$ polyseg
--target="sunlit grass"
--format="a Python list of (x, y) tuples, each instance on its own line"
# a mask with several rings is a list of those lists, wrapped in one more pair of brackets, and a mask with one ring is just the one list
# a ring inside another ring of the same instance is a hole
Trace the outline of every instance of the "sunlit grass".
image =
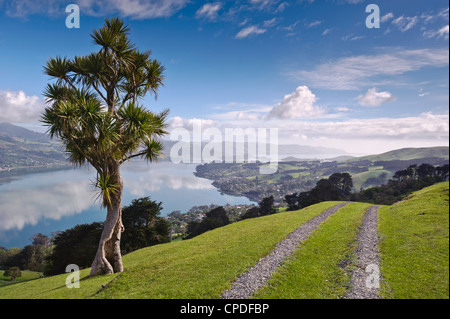
[(379, 217), (380, 224), (379, 228), (381, 239), (380, 243), (381, 263), (381, 272), (384, 278), (383, 295), (388, 298), (426, 299), (449, 298), (449, 183), (445, 182), (426, 188), (411, 195), (409, 199), (381, 209)]
[(81, 280), (79, 289), (75, 288), (69, 289), (65, 286), (66, 274), (0, 288), (0, 298), (218, 298), (224, 290), (228, 289), (235, 279), (273, 249), (275, 245), (300, 225), (338, 203), (339, 202), (325, 202), (294, 212), (284, 212), (259, 218), (249, 219), (207, 232), (199, 236), (189, 240), (153, 246), (136, 251), (123, 257), (125, 271), (118, 275), (89, 277), (89, 269), (82, 270), (80, 276)]
[(332, 215), (313, 232), (310, 237), (301, 244), (294, 254), (278, 272), (273, 276), (268, 285), (256, 294), (256, 298), (283, 299), (321, 299), (338, 298), (344, 295), (350, 286), (350, 273), (355, 261), (356, 238), (366, 210), (371, 206), (370, 204), (352, 203), (342, 208)]

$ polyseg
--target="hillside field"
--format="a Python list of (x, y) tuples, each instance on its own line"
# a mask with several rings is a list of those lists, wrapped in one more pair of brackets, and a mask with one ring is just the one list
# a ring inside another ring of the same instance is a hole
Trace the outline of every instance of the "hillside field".
[[(0, 287), (0, 298), (71, 298), (82, 299), (89, 298), (114, 299), (139, 298), (162, 299), (218, 299), (224, 290), (228, 289), (234, 280), (272, 250), (276, 244), (296, 228), (339, 202), (323, 202), (298, 211), (280, 213), (258, 218), (249, 219), (210, 231), (192, 239), (144, 248), (124, 256), (125, 272), (115, 275), (88, 277), (90, 269), (83, 269), (80, 274), (80, 288), (68, 289), (65, 285), (67, 275), (54, 276)], [(407, 199), (391, 206), (384, 206), (379, 211), (379, 226), (382, 285), (381, 293), (384, 298), (434, 298), (449, 298), (449, 216), (448, 212), (449, 183), (444, 182), (416, 192)], [(370, 204), (351, 203), (338, 211), (317, 228), (308, 239), (301, 244), (295, 253), (275, 275), (267, 288), (256, 294), (256, 298), (318, 298), (340, 298), (349, 288), (349, 272), (354, 265), (354, 242), (365, 210)]]

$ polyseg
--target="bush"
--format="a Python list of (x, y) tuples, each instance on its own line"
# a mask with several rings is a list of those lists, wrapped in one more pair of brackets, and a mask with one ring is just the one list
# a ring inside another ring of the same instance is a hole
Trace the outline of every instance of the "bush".
[(314, 188), (306, 192), (296, 193), (284, 196), (288, 206), (288, 210), (296, 210), (318, 203), (325, 201), (335, 201), (348, 200), (351, 194), (351, 190), (353, 186), (353, 182), (350, 173), (334, 173), (327, 179), (323, 179), (319, 180)]
[(20, 267), (10, 267), (9, 269), (4, 272), (3, 276), (7, 277), (11, 277), (11, 281), (15, 281), (16, 278), (21, 276), (22, 274), (19, 268)]
[(189, 222), (187, 226), (186, 235), (184, 239), (189, 239), (199, 235), (207, 231), (220, 227), (227, 225), (230, 223), (229, 219), (224, 208), (222, 206), (215, 208), (207, 213), (205, 217), (199, 222), (195, 221)]

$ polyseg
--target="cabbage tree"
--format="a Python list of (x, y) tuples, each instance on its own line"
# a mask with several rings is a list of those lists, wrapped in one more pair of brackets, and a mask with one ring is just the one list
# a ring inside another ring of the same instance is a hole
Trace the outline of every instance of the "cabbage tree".
[(148, 94), (156, 95), (159, 88), (163, 85), (164, 67), (158, 60), (151, 58), (151, 51), (139, 51), (129, 38), (129, 28), (119, 18), (107, 19), (102, 27), (93, 31), (91, 35), (93, 42), (99, 46), (99, 50), (89, 54), (72, 58), (60, 57), (50, 58), (44, 67), (45, 73), (53, 79), (47, 86), (44, 93), (48, 105), (43, 113), (41, 121), (47, 126), (50, 136), (58, 138), (62, 141), (72, 163), (79, 165), (91, 165), (96, 171), (95, 186), (98, 190), (98, 197), (107, 211), (106, 219), (96, 255), (92, 265), (91, 275), (116, 273), (123, 271), (120, 243), (121, 234), (124, 230), (122, 222), (122, 197), (124, 186), (120, 168), (122, 164), (136, 157), (144, 158), (150, 162), (154, 161), (161, 155), (162, 145), (159, 139), (165, 133), (168, 110), (156, 115), (142, 105), (143, 98)]

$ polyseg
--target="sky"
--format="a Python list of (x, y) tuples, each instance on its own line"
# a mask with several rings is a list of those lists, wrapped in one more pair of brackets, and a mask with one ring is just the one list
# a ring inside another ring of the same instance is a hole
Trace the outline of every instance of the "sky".
[[(106, 17), (120, 17), (130, 26), (132, 39), (140, 50), (152, 50), (152, 58), (160, 60), (166, 68), (165, 85), (159, 90), (157, 99), (149, 95), (143, 102), (146, 107), (157, 113), (169, 107), (169, 132), (177, 128), (192, 129), (194, 122), (206, 128), (278, 129), (278, 143), (339, 148), (351, 154), (374, 154), (405, 147), (423, 147), (449, 145), (449, 10), (447, 1), (317, 0), (289, 1), (277, 0), (211, 1), (177, 0), (106, 0), (96, 1), (20, 0), (12, 1), (0, 0), (0, 122), (10, 122), (43, 132), (38, 119), (45, 106), (43, 91), (50, 79), (42, 70), (48, 58), (59, 56), (73, 57), (99, 50), (90, 37), (92, 30), (102, 26)], [(80, 11), (80, 28), (68, 28), (66, 6), (70, 4), (77, 4)], [(372, 3), (379, 8), (379, 28), (372, 27), (377, 11), (365, 10)]]

